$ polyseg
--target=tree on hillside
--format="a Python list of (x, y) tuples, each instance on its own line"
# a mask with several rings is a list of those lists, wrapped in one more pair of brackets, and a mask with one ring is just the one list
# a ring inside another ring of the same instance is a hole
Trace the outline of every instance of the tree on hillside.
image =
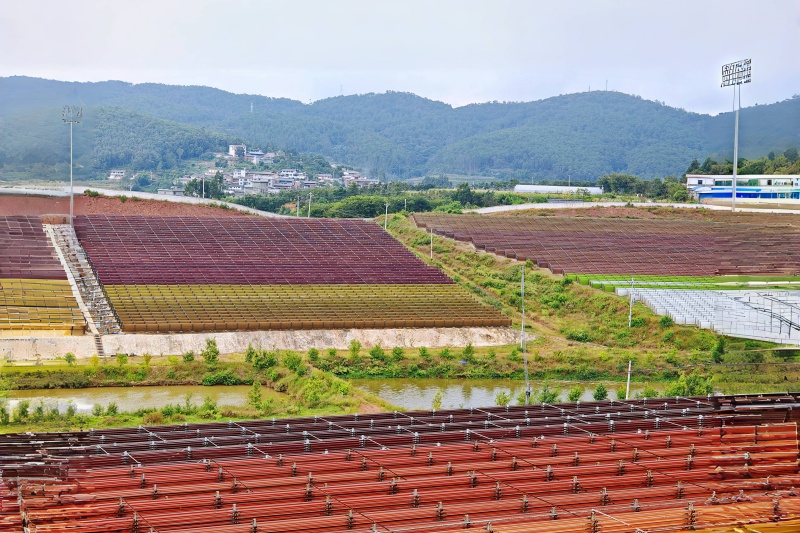
[(193, 179), (186, 184), (184, 191), (185, 195), (205, 198), (220, 199), (224, 196), (224, 178), (218, 170), (213, 178), (204, 180)]

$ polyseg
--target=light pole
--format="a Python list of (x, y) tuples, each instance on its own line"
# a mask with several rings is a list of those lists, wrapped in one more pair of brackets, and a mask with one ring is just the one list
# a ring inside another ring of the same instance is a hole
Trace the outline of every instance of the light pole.
[(389, 204), (387, 200), (385, 203), (385, 213), (384, 230), (388, 229), (387, 228), (388, 218), (388, 208)]
[(309, 193), (309, 199), (308, 210), (308, 214), (307, 218), (310, 218), (313, 193)]
[(83, 115), (82, 112), (82, 107), (74, 106), (64, 106), (62, 113), (62, 121), (69, 124), (70, 128), (70, 214), (70, 225), (73, 225), (74, 203), (73, 180), (73, 124), (79, 123)]
[(734, 86), (734, 100), (737, 101), (737, 86), (739, 86), (738, 95), (738, 105), (735, 112), (734, 145), (732, 189), (732, 211), (735, 211), (736, 186), (738, 161), (738, 136), (739, 114), (741, 103), (741, 86), (742, 84), (751, 82), (751, 59), (746, 59), (731, 63), (722, 66), (722, 80), (721, 87)]

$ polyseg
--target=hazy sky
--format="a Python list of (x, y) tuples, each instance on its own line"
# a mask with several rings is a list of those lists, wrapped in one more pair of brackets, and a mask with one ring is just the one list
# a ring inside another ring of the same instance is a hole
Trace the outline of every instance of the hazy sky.
[(234, 92), (287, 97), (306, 102), (337, 95), (391, 90), (407, 91), (455, 105), (495, 100), (529, 101), (567, 93), (608, 88), (663, 101), (678, 108), (715, 114), (731, 108), (732, 90), (719, 88), (721, 64), (749, 57), (753, 58), (753, 82), (742, 91), (742, 104), (769, 103), (800, 93), (800, 0), (461, 0), (67, 0), (0, 0), (0, 76), (21, 75), (76, 81), (122, 80), (126, 81), (211, 86)]

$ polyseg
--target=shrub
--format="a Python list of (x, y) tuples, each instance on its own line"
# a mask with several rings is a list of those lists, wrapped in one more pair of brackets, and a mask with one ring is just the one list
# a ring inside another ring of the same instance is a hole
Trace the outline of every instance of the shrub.
[(206, 386), (221, 385), (237, 385), (241, 384), (241, 380), (230, 370), (226, 370), (207, 374), (202, 378), (202, 384)]
[(125, 366), (128, 362), (128, 357), (127, 355), (122, 353), (118, 353), (117, 355), (116, 353), (116, 361), (119, 367)]
[(102, 416), (104, 411), (103, 406), (99, 403), (95, 403), (92, 408), (92, 414), (95, 416)]
[(190, 363), (194, 361), (195, 359), (195, 353), (191, 350), (186, 352), (182, 355), (182, 361), (186, 363)]
[(567, 339), (572, 340), (583, 343), (590, 342), (592, 339), (591, 333), (589, 331), (581, 329), (566, 330), (565, 336)]
[(317, 362), (319, 358), (320, 354), (319, 350), (313, 347), (308, 350), (308, 356), (309, 360), (313, 362)]
[(100, 358), (97, 354), (93, 354), (89, 359), (89, 362), (92, 367), (96, 367), (99, 366), (100, 362)]
[(116, 416), (118, 413), (118, 407), (116, 403), (114, 402), (110, 402), (107, 406), (105, 412), (106, 416)]
[(448, 347), (444, 347), (439, 353), (439, 357), (446, 360), (451, 360), (455, 359), (455, 355), (451, 353)]
[(10, 414), (8, 406), (5, 400), (1, 400), (0, 403), (0, 423), (7, 426), (10, 422)]
[(287, 351), (282, 358), (282, 364), (287, 368), (292, 371), (297, 373), (300, 368), (302, 364), (302, 357), (295, 352)]
[(144, 415), (143, 422), (148, 425), (158, 425), (163, 423), (164, 419), (164, 415), (159, 411), (153, 411)]
[(582, 387), (576, 385), (569, 389), (568, 393), (567, 398), (569, 402), (577, 402), (582, 397), (583, 391)]
[(74, 353), (70, 352), (69, 352), (65, 354), (64, 358), (68, 366), (73, 366), (76, 362), (76, 357)]
[(560, 395), (560, 391), (556, 389), (550, 389), (549, 383), (545, 383), (542, 389), (536, 394), (536, 399), (538, 403), (545, 403), (550, 404), (554, 403), (558, 401)]
[(398, 362), (404, 359), (404, 352), (403, 348), (399, 346), (394, 346), (391, 353), (393, 361)]
[(593, 397), (595, 401), (600, 401), (608, 399), (608, 391), (606, 387), (601, 382), (597, 387), (593, 393)]
[(638, 399), (639, 398), (658, 398), (658, 392), (651, 385), (646, 385), (642, 391), (636, 395)]
[(662, 316), (659, 320), (659, 325), (663, 328), (668, 328), (674, 325), (674, 322), (672, 318), (668, 316)]
[(421, 358), (427, 361), (429, 361), (431, 357), (429, 350), (425, 347), (420, 347), (418, 351)]
[(174, 366), (178, 364), (178, 358), (175, 356), (168, 356), (167, 359), (168, 364), (172, 366)]
[(667, 386), (665, 393), (666, 397), (679, 396), (689, 396), (706, 395), (713, 392), (713, 378), (705, 376), (697, 370), (693, 370), (691, 374), (682, 373), (677, 381), (673, 382)]
[(277, 352), (264, 350), (257, 350), (252, 360), (255, 369), (262, 370), (276, 366), (278, 363), (278, 356)]
[(384, 351), (381, 345), (379, 343), (369, 350), (370, 357), (376, 361), (382, 362), (386, 360), (386, 356)]
[(219, 361), (219, 352), (216, 341), (215, 339), (206, 339), (206, 347), (201, 354), (208, 368), (216, 368)]
[(641, 317), (635, 317), (637, 318), (632, 318), (631, 323), (631, 327), (634, 328), (643, 327), (647, 324), (645, 318)]
[(65, 417), (69, 419), (72, 418), (76, 415), (77, 411), (75, 404), (71, 403), (69, 403), (66, 408), (65, 413)]
[(152, 355), (148, 353), (144, 353), (146, 354), (143, 354), (143, 364), (145, 367), (149, 367), (151, 363), (152, 359)]
[(330, 348), (327, 350), (327, 354), (329, 358), (336, 358), (337, 356), (337, 350), (334, 348)]
[(502, 391), (497, 394), (495, 398), (495, 402), (500, 406), (504, 407), (508, 405), (511, 401), (511, 397), (509, 393), (505, 391)]
[(620, 400), (625, 400), (626, 398), (626, 387), (621, 386), (617, 388), (616, 393), (616, 398)]
[(723, 355), (726, 353), (725, 346), (725, 341), (724, 337), (719, 337), (711, 353), (712, 358), (715, 363), (721, 363), (723, 359)]

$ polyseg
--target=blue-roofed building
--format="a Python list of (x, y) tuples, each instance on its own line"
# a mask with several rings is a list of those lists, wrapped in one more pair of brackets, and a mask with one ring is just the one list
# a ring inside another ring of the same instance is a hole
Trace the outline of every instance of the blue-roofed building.
[[(737, 175), (736, 186), (736, 199), (800, 200), (800, 175)], [(692, 196), (699, 201), (714, 199), (730, 199), (732, 195), (732, 175), (703, 175), (687, 174), (686, 179), (687, 188)]]

